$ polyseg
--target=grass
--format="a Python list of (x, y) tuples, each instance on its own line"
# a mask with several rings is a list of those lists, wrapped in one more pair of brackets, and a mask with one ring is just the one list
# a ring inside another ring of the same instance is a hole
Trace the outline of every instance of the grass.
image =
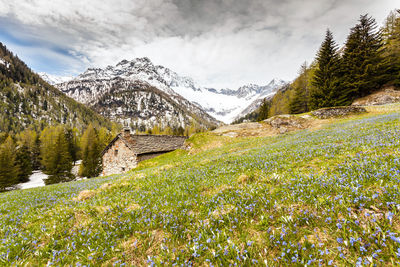
[(274, 266), (297, 265), (400, 265), (400, 191), (400, 117), (399, 104), (374, 109), (368, 114), (341, 119), (313, 130), (305, 130), (273, 137), (253, 138), (228, 138), (206, 133), (195, 136), (188, 140), (192, 148), (191, 152), (181, 150), (141, 163), (137, 169), (127, 174), (0, 194), (0, 265), (74, 265), (78, 266), (169, 265), (221, 265), (263, 265)]

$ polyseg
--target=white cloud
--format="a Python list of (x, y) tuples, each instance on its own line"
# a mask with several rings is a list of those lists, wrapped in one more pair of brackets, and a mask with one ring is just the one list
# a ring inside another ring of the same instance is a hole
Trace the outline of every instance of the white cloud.
[(78, 69), (83, 67), (113, 65), (121, 60), (135, 57), (148, 56), (156, 63), (164, 65), (186, 75), (193, 77), (208, 86), (238, 86), (244, 83), (254, 82), (264, 84), (274, 77), (289, 79), (294, 78), (301, 63), (306, 60), (311, 61), (323, 38), (326, 28), (331, 28), (339, 44), (343, 43), (349, 30), (356, 22), (360, 14), (369, 13), (381, 22), (390, 10), (398, 6), (395, 0), (376, 1), (372, 0), (309, 0), (299, 1), (251, 0), (247, 1), (237, 0), (120, 0), (114, 1), (92, 0), (67, 1), (63, 0), (46, 0), (12, 1), (0, 0), (0, 17), (21, 25), (15, 29), (30, 28), (19, 34), (26, 38), (37, 39), (51, 44), (47, 50), (52, 52), (47, 57), (53, 56), (52, 46), (68, 50), (72, 59), (68, 60), (61, 56), (55, 56), (71, 65), (70, 69)]

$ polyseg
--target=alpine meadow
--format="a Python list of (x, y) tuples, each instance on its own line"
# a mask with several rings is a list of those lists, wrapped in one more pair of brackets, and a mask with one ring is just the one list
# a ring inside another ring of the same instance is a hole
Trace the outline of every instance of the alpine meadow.
[(207, 0), (91, 1), (30, 0), (16, 3), (0, 0), (0, 221), (0, 266), (400, 266), (400, 10), (394, 0), (304, 1), (239, 0), (219, 1)]

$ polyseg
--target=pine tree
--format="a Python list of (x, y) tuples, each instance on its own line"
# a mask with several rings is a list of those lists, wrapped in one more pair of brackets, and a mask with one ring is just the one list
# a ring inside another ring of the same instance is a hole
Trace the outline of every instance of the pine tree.
[(101, 171), (101, 146), (98, 139), (98, 134), (92, 124), (90, 124), (84, 133), (81, 140), (82, 162), (79, 172), (79, 176), (90, 177), (95, 177), (99, 175)]
[(269, 117), (269, 113), (270, 103), (264, 98), (262, 103), (260, 107), (259, 108), (259, 113), (257, 121), (262, 121), (268, 118)]
[(72, 167), (72, 159), (69, 150), (64, 128), (61, 126), (53, 127), (47, 128), (42, 132), (41, 139), (41, 149), (42, 165), (44, 168), (44, 172), (49, 175), (45, 182), (47, 184), (51, 184), (69, 181), (73, 178), (70, 172)]
[(315, 71), (312, 82), (312, 84), (314, 87), (311, 93), (311, 103), (312, 109), (315, 109), (323, 107), (328, 107), (337, 105), (337, 98), (339, 86), (338, 69), (339, 71), (339, 58), (337, 46), (333, 38), (332, 32), (328, 29), (326, 33), (325, 39), (322, 44), (316, 58), (317, 68)]
[(32, 166), (33, 170), (39, 170), (41, 166), (41, 159), (40, 146), (41, 148), (40, 136), (41, 135), (37, 134), (34, 136), (34, 140), (33, 145), (31, 150), (31, 154)]
[(16, 167), (18, 170), (18, 179), (19, 183), (21, 183), (29, 181), (29, 177), (32, 173), (32, 169), (31, 152), (26, 144), (21, 144), (18, 148), (16, 152)]
[(391, 53), (396, 53), (399, 57), (400, 55), (400, 10), (396, 10), (398, 11), (394, 11), (390, 12), (390, 13), (386, 19), (385, 24), (382, 30), (382, 34), (385, 48)]
[(13, 141), (10, 135), (0, 147), (0, 192), (4, 191), (18, 183), (18, 171), (17, 167), (15, 163), (15, 146)]
[(100, 147), (100, 151), (101, 150), (105, 149), (107, 145), (111, 142), (115, 135), (112, 134), (107, 128), (103, 127), (101, 127), (98, 131), (98, 138)]
[(75, 163), (78, 159), (79, 148), (78, 137), (78, 130), (75, 128), (67, 128), (66, 130), (66, 134), (65, 134), (68, 145), (68, 149), (70, 156), (71, 154), (72, 161), (75, 165)]
[(377, 26), (375, 20), (367, 15), (360, 16), (359, 22), (356, 26), (352, 28), (346, 42), (341, 68), (341, 86), (343, 89), (340, 94), (340, 99), (337, 99), (343, 104), (350, 104), (357, 97), (361, 97), (369, 94), (375, 90), (379, 89), (385, 82), (385, 77), (386, 67), (382, 52), (382, 39), (381, 32), (376, 30)]
[(313, 67), (309, 67), (305, 61), (301, 67), (299, 72), (299, 76), (295, 80), (290, 86), (294, 92), (293, 96), (290, 100), (289, 105), (289, 113), (294, 114), (298, 114), (306, 112), (310, 110), (310, 73)]
[(392, 11), (387, 18), (384, 26), (382, 32), (383, 32), (384, 46), (383, 51), (388, 67), (386, 74), (391, 76), (388, 78), (389, 82), (397, 86), (400, 86), (400, 10)]

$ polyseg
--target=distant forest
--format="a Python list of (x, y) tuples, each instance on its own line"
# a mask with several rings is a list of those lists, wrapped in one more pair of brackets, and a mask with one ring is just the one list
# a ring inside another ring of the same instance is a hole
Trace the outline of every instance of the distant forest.
[(297, 78), (290, 84), (281, 89), (271, 99), (265, 99), (260, 107), (255, 111), (242, 118), (238, 119), (233, 123), (240, 123), (244, 121), (260, 121), (272, 116), (283, 114), (298, 114), (325, 107), (342, 106), (351, 105), (355, 99), (368, 95), (387, 86), (400, 87), (400, 10), (395, 10), (389, 14), (382, 28), (378, 29), (375, 19), (367, 15), (360, 16), (358, 23), (351, 29), (344, 46), (340, 48), (335, 41), (333, 34), (329, 29), (326, 31), (325, 38), (314, 60), (311, 64), (304, 63), (300, 68)]

